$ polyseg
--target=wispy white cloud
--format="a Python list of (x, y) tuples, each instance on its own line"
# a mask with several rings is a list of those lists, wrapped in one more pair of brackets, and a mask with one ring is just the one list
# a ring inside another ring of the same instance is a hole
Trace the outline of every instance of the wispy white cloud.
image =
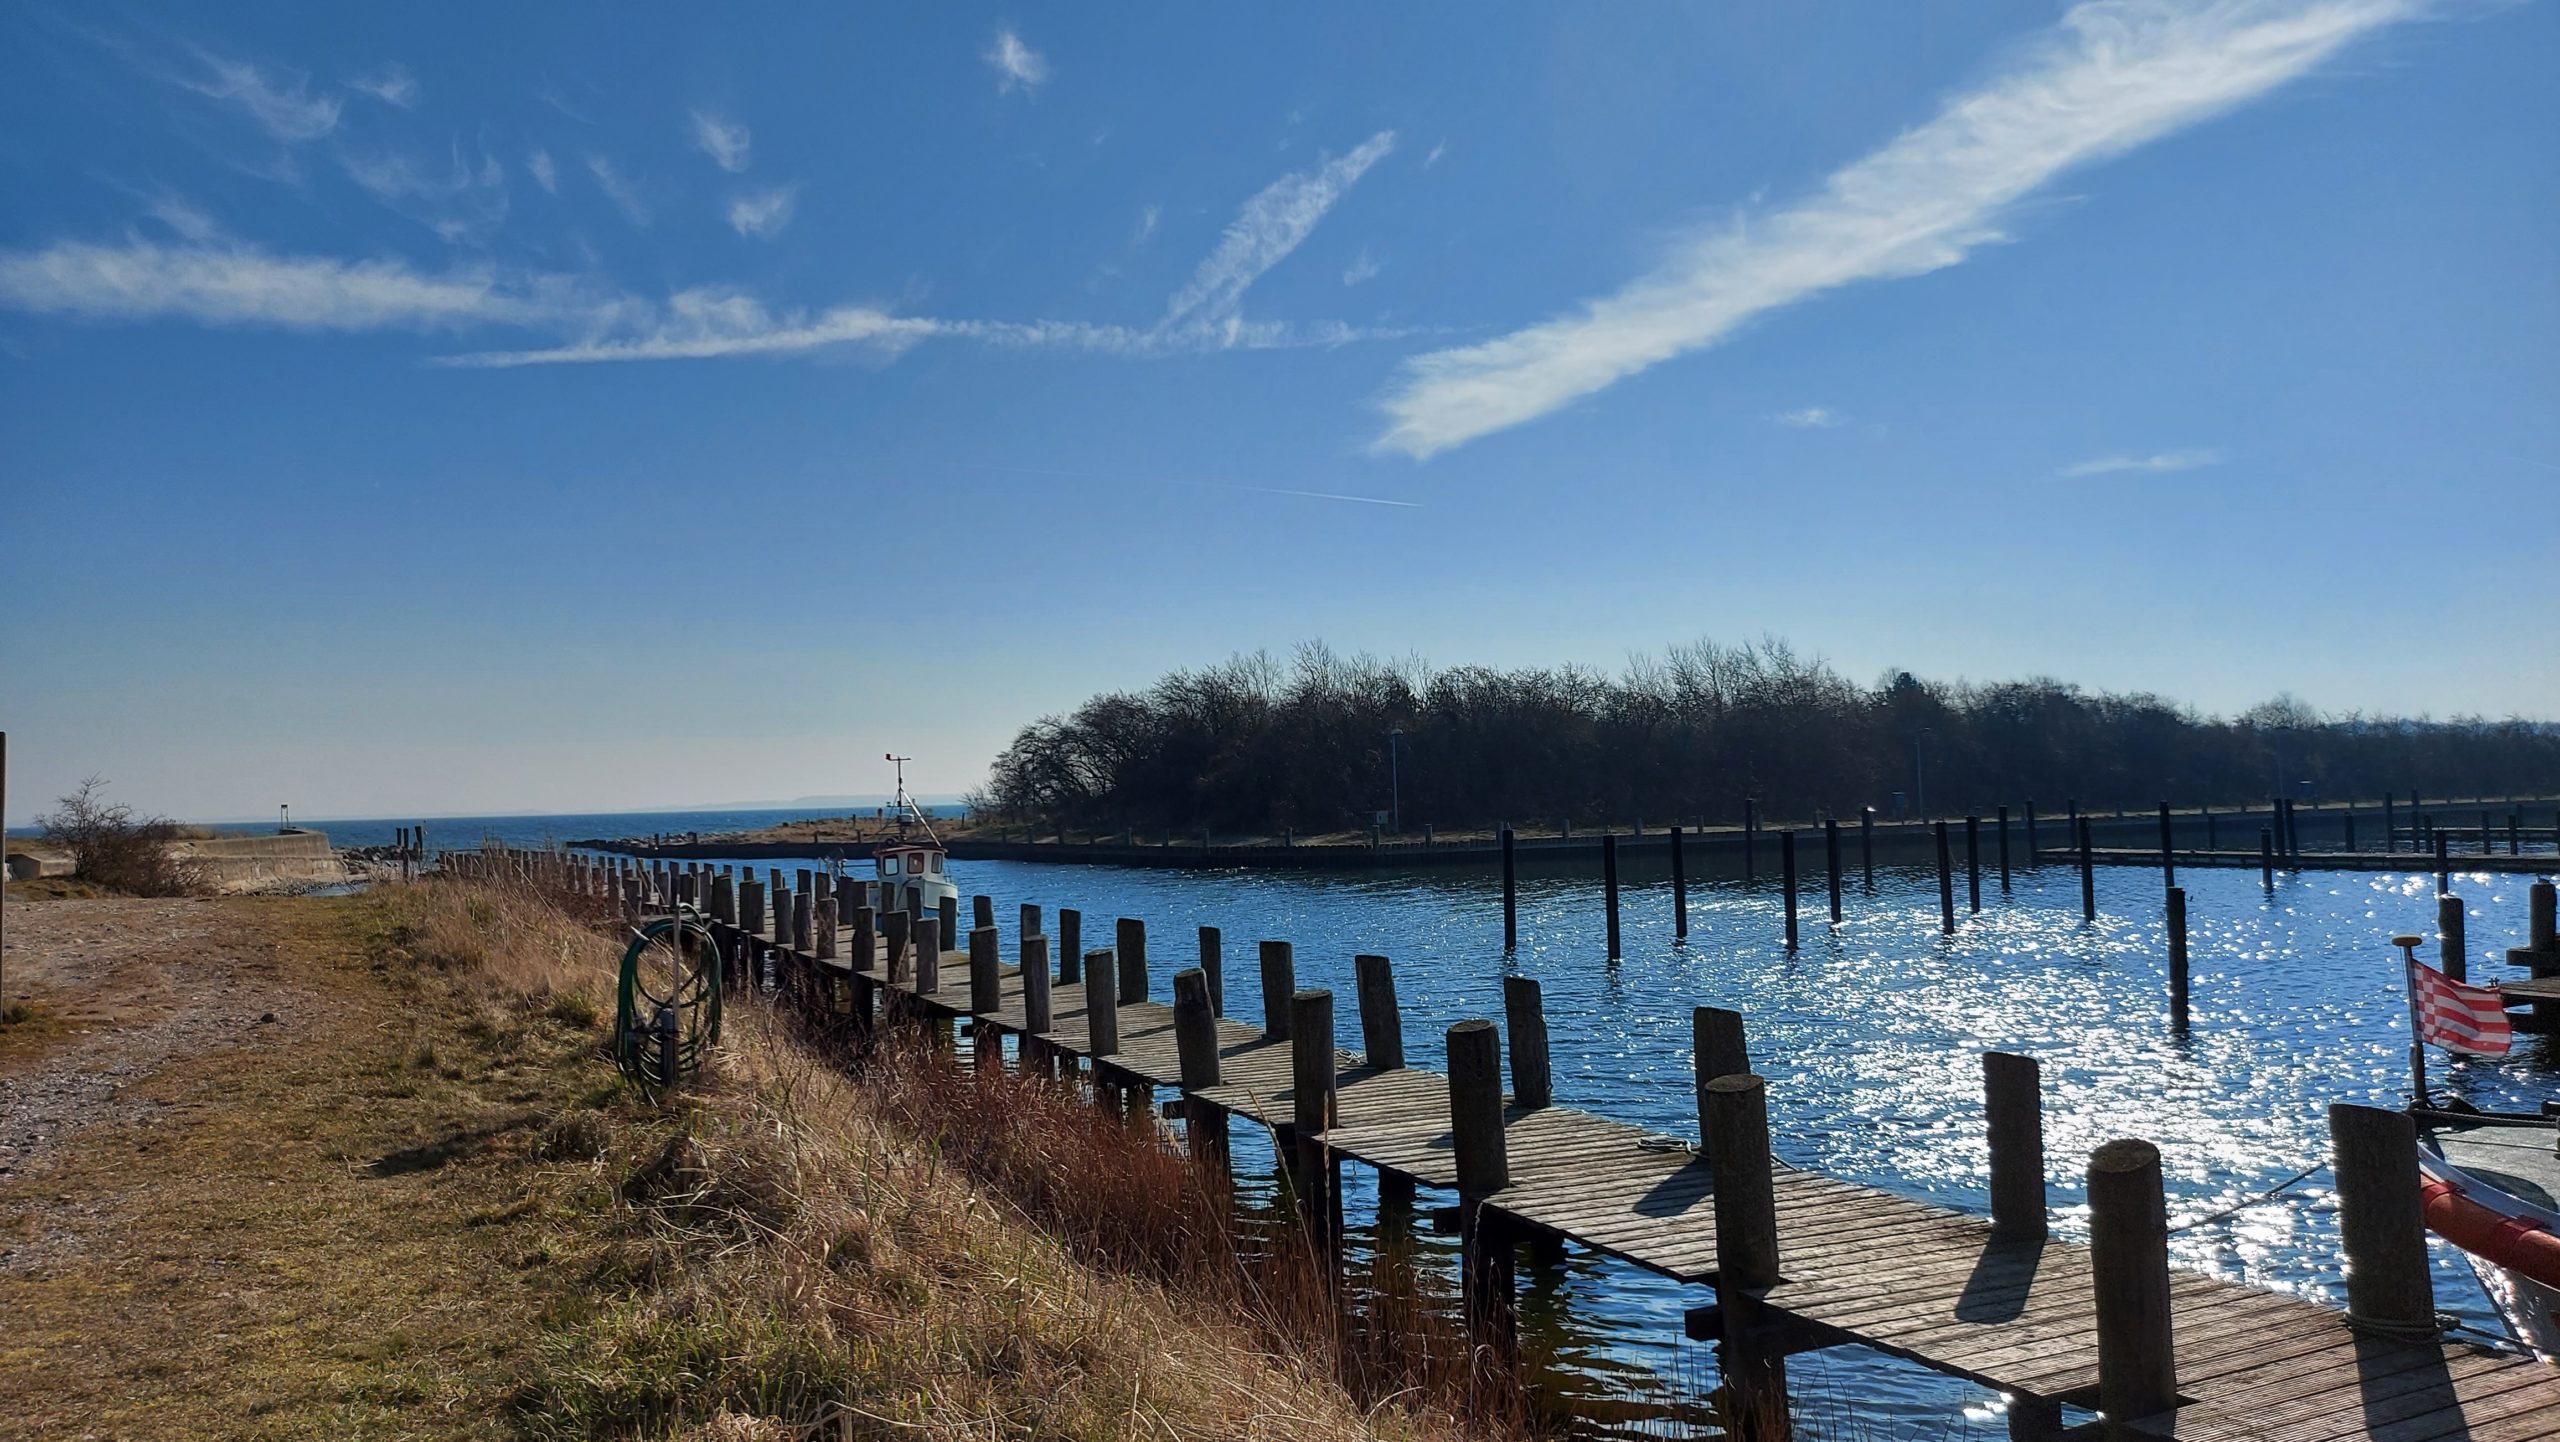
[(2010, 206), (2063, 173), (2119, 154), (2227, 111), (2310, 71), (2359, 37), (2416, 13), (2421, 0), (2224, 0), (2196, 5), (2163, 0), (2084, 0), (2003, 71), (1949, 100), (1935, 116), (1836, 173), (1811, 197), (1682, 241), (1654, 271), (1576, 310), (1493, 340), (1414, 356), (1382, 404), (1389, 423), (1372, 448), (1423, 457), (1555, 410), (1668, 359), (1722, 342), (1755, 317), (1858, 281), (1912, 276), (1958, 264), (1979, 247), (2004, 238), (1999, 223)]
[(1000, 93), (1010, 93), (1018, 89), (1027, 94), (1034, 92), (1049, 78), (1049, 67), (1046, 58), (1029, 47), (1011, 26), (998, 28), (982, 58), (998, 72)]
[[(1410, 332), (1245, 318), (1237, 303), (1254, 278), (1286, 255), (1392, 138), (1382, 134), (1345, 159), (1278, 182), (1249, 201), (1171, 313), (1146, 328), (1068, 320), (1013, 321), (902, 315), (878, 305), (775, 309), (750, 292), (728, 287), (691, 287), (654, 302), (586, 279), (477, 266), (427, 274), (399, 261), (275, 255), (246, 245), (63, 242), (39, 251), (0, 252), (0, 308), (124, 322), (175, 318), (208, 325), (323, 330), (518, 328), (546, 335), (551, 343), (435, 357), (434, 365), (479, 367), (801, 355), (840, 350), (887, 357), (928, 339), (1128, 357), (1346, 345)], [(467, 164), (457, 151), (450, 173), (430, 171), (405, 160), (358, 159), (349, 172), (388, 203), (454, 199), (503, 179), (493, 159)], [(588, 161), (600, 187), (641, 224), (648, 214), (635, 186), (600, 155)], [(769, 234), (789, 217), (788, 199), (777, 208), (754, 206), (731, 219), (744, 231)]]
[(545, 192), (557, 195), (558, 179), (556, 165), (548, 150), (536, 147), (529, 152), (526, 159), (526, 171)]
[(1249, 199), (1188, 283), (1172, 298), (1165, 317), (1168, 324), (1195, 320), (1213, 322), (1234, 315), (1247, 288), (1300, 245), (1333, 206), (1368, 169), (1394, 148), (1395, 132), (1382, 130), (1342, 157), (1323, 161), (1314, 170), (1283, 176)]
[(1377, 277), (1382, 271), (1382, 263), (1375, 259), (1369, 250), (1364, 247), (1343, 274), (1342, 280), (1345, 287), (1355, 287)]
[(204, 243), (221, 233), (221, 227), (214, 217), (191, 202), (169, 191), (164, 190), (146, 199), (145, 213), (157, 220), (180, 238), (189, 242)]
[(1447, 149), (1447, 143), (1445, 138), (1435, 144), (1422, 161), (1425, 169), (1433, 168), (1443, 157)]
[(743, 172), (749, 165), (751, 134), (746, 124), (726, 119), (706, 109), (696, 108), (690, 111), (694, 145), (724, 170), (734, 173)]
[(592, 114), (563, 94), (559, 88), (546, 79), (535, 91), (537, 98), (562, 115), (579, 123), (592, 126), (597, 123)]
[(421, 223), (449, 242), (474, 244), (487, 239), (505, 221), (510, 208), (503, 167), (492, 157), (483, 155), (476, 163), (465, 157), (457, 143), (446, 162), (438, 167), (405, 153), (362, 154), (350, 150), (339, 154), (340, 164), (351, 180), (384, 206)]
[(794, 212), (800, 185), (792, 184), (743, 193), (732, 198), (727, 207), (727, 216), (730, 224), (742, 237), (768, 238), (777, 235), (789, 224)]
[(0, 252), (0, 305), (25, 311), (104, 320), (183, 318), (207, 325), (331, 331), (445, 330), (493, 325), (550, 329), (611, 323), (621, 306), (575, 282), (556, 277), (503, 277), (487, 265), (426, 274), (395, 258), (354, 261), (305, 256), (279, 256), (245, 244), (169, 246), (136, 239), (114, 246), (70, 242), (31, 252)]
[(1842, 423), (1842, 418), (1829, 408), (1820, 406), (1809, 406), (1800, 409), (1778, 413), (1771, 417), (1777, 424), (1797, 428), (1828, 428), (1835, 427)]
[(622, 173), (608, 158), (592, 154), (588, 159), (588, 166), (599, 188), (635, 227), (646, 228), (651, 222), (651, 208), (636, 182)]
[(235, 106), (260, 129), (275, 140), (298, 144), (325, 137), (337, 127), (343, 106), (342, 96), (312, 93), (306, 73), (279, 68), (271, 70), (256, 63), (217, 55), (200, 47), (189, 46), (190, 67), (174, 69), (146, 63), (145, 72), (169, 84)]
[(390, 62), (378, 70), (349, 79), (346, 83), (349, 88), (401, 109), (414, 109), (422, 100), (422, 89), (412, 74), (398, 62)]
[(1161, 220), (1161, 205), (1149, 204), (1142, 208), (1139, 219), (1134, 228), (1130, 240), (1132, 246), (1143, 245), (1155, 235)]
[(2160, 473), (2184, 471), (2220, 464), (2226, 457), (2219, 449), (2200, 448), (2160, 452), (2144, 456), (2116, 455), (2087, 460), (2063, 467), (2057, 474), (2067, 479), (2125, 472)]

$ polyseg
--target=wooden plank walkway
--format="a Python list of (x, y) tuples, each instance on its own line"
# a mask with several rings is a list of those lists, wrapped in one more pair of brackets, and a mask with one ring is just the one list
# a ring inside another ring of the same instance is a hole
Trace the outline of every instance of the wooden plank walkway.
[[(1763, 1299), (1770, 1318), (1809, 1330), (1818, 1344), (1858, 1343), (1997, 1390), (2025, 1403), (2094, 1407), (2099, 1374), (2089, 1249), (2061, 1239), (2021, 1242), (1995, 1237), (1987, 1220), (1777, 1163), (1775, 1187), (1783, 1279)], [(2182, 1406), (2126, 1425), (2140, 1434), (2205, 1442), (2321, 1442), (2367, 1435), (2399, 1442), (2526, 1442), (2560, 1438), (2560, 1370), (2470, 1344), (2401, 1340), (2353, 1331), (2341, 1311), (2192, 1273), (2172, 1272), (2171, 1312)], [(1717, 1257), (1710, 1167), (1687, 1145), (1665, 1148), (1645, 1130), (1568, 1108), (1506, 1105), (1503, 1121), (1512, 1181), (1484, 1203), (1502, 1216), (1680, 1282), (1715, 1285)], [(1456, 1187), (1447, 1079), (1427, 1070), (1373, 1068), (1352, 1052), (1338, 1051), (1336, 1121), (1324, 1140), (1334, 1151), (1435, 1188)], [(1052, 982), (1050, 1046), (1130, 1083), (1179, 1088), (1172, 1008), (1150, 1000), (1118, 1007), (1119, 1052), (1092, 1059), (1085, 984)], [(1292, 1119), (1291, 1043), (1229, 1018), (1216, 1023), (1224, 1078), (1204, 1099), (1277, 1130)], [(875, 950), (869, 971), (791, 950), (783, 962), (889, 993), (929, 1015), (967, 1018), (972, 986), (967, 952), (943, 950), (930, 988), (886, 982), (886, 951)], [(1005, 965), (994, 1028), (1022, 1033), (1021, 976)]]

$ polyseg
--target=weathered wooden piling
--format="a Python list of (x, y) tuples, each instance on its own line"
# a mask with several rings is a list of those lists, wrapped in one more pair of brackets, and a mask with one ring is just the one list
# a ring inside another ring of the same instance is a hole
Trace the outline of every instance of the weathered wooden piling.
[(2394, 798), (2387, 791), (2382, 802), (2383, 811), (2385, 848), (2386, 853), (2396, 853), (2398, 849)]
[(2260, 856), (2263, 888), (2272, 892), (2275, 876), (2275, 858), (2272, 828), (2262, 828), (2260, 834)]
[(1787, 950), (1794, 951), (1799, 946), (1798, 881), (1796, 861), (1796, 833), (1790, 828), (1781, 833), (1782, 884), (1784, 915), (1784, 943)]
[(1225, 1111), (1202, 1094), (1220, 1084), (1222, 1075), (1215, 1013), (1210, 1002), (1206, 970), (1194, 967), (1176, 973), (1173, 979), (1173, 1018), (1187, 1147), (1194, 1161), (1223, 1171), (1228, 1164), (1228, 1118)]
[(2337, 1102), (2329, 1107), (2333, 1173), (2339, 1199), (2341, 1244), (2346, 1256), (2347, 1303), (2350, 1320), (2376, 1332), (2433, 1336), (2435, 1308), (2421, 1191), (2422, 1180), (2414, 1121), (2407, 1113)]
[(2011, 890), (2012, 873), (2010, 839), (2010, 808), (2002, 804), (1996, 811), (1998, 864), (2001, 890), (2005, 897)]
[(1616, 961), (1622, 956), (1621, 944), (1616, 836), (1611, 832), (1602, 837), (1602, 852), (1605, 906), (1605, 935), (1607, 960)]
[(815, 936), (812, 950), (816, 960), (833, 961), (839, 958), (837, 902), (833, 894), (817, 898), (814, 911)]
[(1045, 934), (1042, 922), (1041, 908), (1037, 904), (1025, 902), (1019, 904), (1018, 913), (1017, 937), (1021, 938)]
[(1743, 1015), (1737, 1011), (1709, 1006), (1693, 1007), (1693, 1069), (1702, 1144), (1708, 1135), (1706, 1120), (1708, 1084), (1716, 1078), (1750, 1071)]
[(2177, 1387), (2171, 1321), (2166, 1216), (2161, 1164), (2157, 1147), (2140, 1139), (2120, 1139), (2101, 1144), (2092, 1154), (2087, 1171), (2092, 1285), (2095, 1303), (2099, 1410), (2117, 1425), (2170, 1409), (2177, 1403)]
[(2442, 893), (2450, 892), (2450, 879), (2449, 834), (2440, 831), (2433, 834), (2433, 846), (2437, 892)]
[(1082, 980), (1081, 910), (1061, 907), (1057, 914), (1058, 930), (1057, 943), (1059, 969), (1056, 979), (1063, 983), (1076, 983)]
[(971, 991), (970, 1011), (974, 1017), (995, 1013), (1001, 1007), (1001, 970), (998, 933), (993, 924), (973, 928), (968, 939)]
[(1842, 864), (1838, 822), (1835, 817), (1826, 817), (1824, 821), (1825, 865), (1830, 923), (1836, 927), (1843, 922), (1842, 891)]
[[(958, 929), (957, 896), (944, 896), (939, 903), (936, 934), (939, 944), (947, 946), (957, 942), (962, 934)], [(938, 956), (938, 952), (929, 954)]]
[(1711, 1164), (1719, 1315), (1721, 1323), (1727, 1423), (1731, 1436), (1770, 1442), (1787, 1437), (1784, 1353), (1767, 1341), (1759, 1298), (1779, 1282), (1781, 1261), (1764, 1079), (1747, 1073), (1721, 1076), (1706, 1084), (1703, 1148)]
[[(902, 909), (891, 909), (882, 916), (883, 945), (888, 954), (887, 977), (892, 984), (911, 984), (913, 976), (913, 919), (910, 913)], [(743, 883), (742, 889), (755, 887), (755, 882)]]
[(2093, 851), (2089, 824), (2086, 818), (2073, 818), (2077, 839), (2079, 874), (2084, 922), (2095, 922), (2097, 915)]
[(1745, 798), (1742, 805), (1743, 823), (1742, 835), (1744, 870), (1744, 879), (1748, 882), (1756, 879), (1756, 857), (1755, 853), (1756, 835), (1758, 828), (1756, 802), (1749, 798)]
[(972, 895), (972, 930), (995, 926), (994, 911), (994, 901), (991, 895), (980, 893)]
[(1523, 1108), (1541, 1108), (1553, 1104), (1548, 1035), (1543, 1012), (1542, 985), (1534, 978), (1512, 975), (1502, 978), (1514, 1103)]
[(914, 964), (913, 990), (920, 995), (938, 994), (942, 946), (941, 917), (928, 913), (913, 918), (910, 930)]
[(2182, 1027), (2187, 1023), (2189, 1006), (2189, 954), (2187, 898), (2184, 887), (2171, 886), (2165, 891), (2165, 926), (2167, 938), (2170, 999), (2173, 1024)]
[(1045, 1037), (1054, 1027), (1047, 938), (1035, 934), (1020, 939), (1019, 966), (1026, 1037)]
[(1110, 949), (1099, 949), (1085, 954), (1083, 961), (1087, 982), (1085, 986), (1086, 1018), (1089, 1041), (1087, 1055), (1097, 1058), (1115, 1055), (1119, 1049), (1118, 1004), (1114, 987), (1115, 957)]
[(1221, 928), (1203, 924), (1197, 928), (1199, 963), (1204, 976), (1210, 1013), (1213, 1018), (1224, 1016), (1223, 993), (1223, 945)]
[(1863, 885), (1871, 893), (1874, 887), (1874, 808), (1863, 807), (1860, 816)]
[(2446, 976), (2457, 981), (2467, 981), (2466, 917), (2462, 900), (2456, 895), (2445, 893), (2437, 897), (2439, 969)]
[(1993, 1051), (1983, 1055), (1992, 1222), (1995, 1234), (2008, 1240), (2040, 1240), (2047, 1235), (2048, 1226), (2039, 1062), (2025, 1055)]
[(1450, 1126), (1460, 1201), (1463, 1300), (1467, 1319), (1475, 1335), (1507, 1350), (1514, 1333), (1512, 1247), (1484, 1202), (1510, 1183), (1503, 1115), (1500, 1038), (1492, 1022), (1474, 1018), (1455, 1023), (1446, 1033)]
[(1146, 949), (1145, 924), (1141, 919), (1122, 917), (1117, 920), (1115, 933), (1119, 1003), (1126, 1004), (1144, 1000), (1148, 992), (1148, 961)]
[(810, 892), (804, 890), (794, 894), (792, 909), (792, 934), (788, 947), (799, 952), (814, 951), (815, 912), (815, 899)]
[(1968, 814), (1965, 820), (1966, 861), (1969, 914), (1979, 914), (1981, 905), (1980, 817), (1976, 814)]
[(1683, 828), (1675, 824), (1669, 830), (1669, 849), (1672, 877), (1672, 888), (1675, 941), (1685, 940), (1688, 934), (1689, 923)]
[(2161, 871), (2164, 887), (2175, 886), (2174, 833), (2170, 803), (2165, 799), (2158, 802), (2157, 806)]
[(2356, 817), (2353, 805), (2349, 804), (2342, 812), (2342, 848), (2350, 854), (2358, 850), (2356, 830)]
[(1370, 1065), (1379, 1069), (1397, 1069), (1405, 1065), (1401, 1025), (1391, 961), (1383, 955), (1362, 954), (1354, 956), (1356, 1001), (1363, 1041), (1363, 1050)]
[(1942, 934), (1953, 934), (1956, 928), (1950, 845), (1947, 823), (1942, 820), (1934, 823), (1935, 854), (1942, 926)]
[(1332, 1255), (1339, 1238), (1332, 1219), (1339, 1213), (1331, 1184), (1333, 1164), (1324, 1136), (1334, 1116), (1336, 1061), (1333, 994), (1327, 989), (1302, 989), (1290, 994), (1290, 1024), (1295, 1162), (1292, 1174), (1304, 1216), (1325, 1251)]
[(749, 879), (739, 883), (740, 928), (750, 933), (758, 933), (766, 930), (766, 890), (762, 883)]
[(1516, 879), (1515, 836), (1512, 828), (1506, 824), (1501, 829), (1501, 860), (1504, 943), (1506, 951), (1517, 949)]
[(1258, 956), (1264, 1011), (1265, 1034), (1273, 1040), (1286, 1039), (1289, 1035), (1291, 1000), (1295, 991), (1293, 944), (1287, 941), (1265, 940), (1258, 943)]

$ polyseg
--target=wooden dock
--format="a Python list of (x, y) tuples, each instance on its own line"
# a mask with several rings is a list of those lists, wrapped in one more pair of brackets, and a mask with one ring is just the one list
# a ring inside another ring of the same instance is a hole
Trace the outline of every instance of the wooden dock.
[[(714, 932), (745, 966), (774, 965), (782, 994), (864, 1030), (889, 1011), (970, 1024), (975, 1046), (1080, 1062), (1097, 1085), (1133, 1105), (1160, 1090), (1180, 1095), (1196, 1141), (1202, 1118), (1244, 1117), (1274, 1129), (1285, 1155), (1302, 1144), (1443, 1190), (1512, 1236), (1543, 1233), (1677, 1281), (1719, 1289), (1704, 1326), (1725, 1340), (1729, 1381), (1737, 1359), (1862, 1344), (2010, 1395), (2012, 1436), (2061, 1436), (2064, 1407), (2097, 1410), (2103, 1393), (2148, 1399), (2103, 1420), (2110, 1434), (2231, 1442), (2313, 1442), (2367, 1436), (2403, 1442), (2560, 1440), (2560, 1371), (2507, 1351), (2443, 1340), (2433, 1325), (2423, 1234), (2416, 1233), (2414, 1134), (2400, 1113), (2334, 1108), (2349, 1241), (2404, 1192), (2409, 1226), (2348, 1272), (2350, 1303), (2367, 1321), (2324, 1306), (2167, 1267), (2156, 1153), (2140, 1142), (2109, 1143), (2092, 1162), (2090, 1198), (2099, 1248), (2046, 1236), (2041, 1121), (2032, 1061), (1991, 1067), (1994, 1218), (1977, 1217), (1767, 1160), (1763, 1112), (1759, 1221), (1745, 1204), (1750, 1160), (1732, 1147), (1730, 1096), (1758, 1097), (1735, 1014), (1699, 1009), (1702, 1134), (1719, 1138), (1716, 1153), (1547, 1101), (1542, 1019), (1527, 983), (1528, 1012), (1512, 1012), (1512, 1090), (1491, 1079), (1503, 1184), (1468, 1197), (1463, 1180), (1483, 1176), (1483, 1133), (1468, 1158), (1469, 1100), (1441, 1072), (1373, 1063), (1310, 1035), (1284, 1038), (1230, 1017), (1201, 1018), (1215, 984), (1186, 971), (1191, 1019), (1147, 996), (1142, 925), (1135, 922), (1136, 974), (1102, 950), (1029, 988), (1020, 969), (997, 961), (991, 908), (980, 897), (970, 949), (938, 949), (930, 962), (894, 957), (864, 905), (839, 929), (835, 894), (765, 907), (765, 885), (704, 873)], [(1367, 1051), (1406, 1054), (1385, 960), (1363, 957), (1358, 1026)], [(2149, 1151), (2148, 1239), (2129, 1260), (2114, 1170)], [(1215, 1037), (1217, 1082), (1185, 1090), (1184, 1026)], [(1299, 1077), (1312, 1074), (1333, 1085), (1330, 1125), (1301, 1137)], [(1766, 1276), (1744, 1243), (1718, 1233), (1725, 1202), (1741, 1226), (1775, 1242)], [(1031, 993), (1044, 992), (1049, 1025), (1028, 1050)], [(1262, 962), (1279, 992), (1292, 991), (1285, 946)], [(2147, 1274), (2157, 1285), (2129, 1322), (2125, 1287), (2139, 1299)], [(636, 900), (627, 872), (614, 888)], [(839, 894), (868, 894), (848, 878)]]
[[(2275, 871), (2341, 871), (2427, 874), (2438, 868), (2434, 855), (2415, 852), (2382, 852), (2306, 851), (2290, 856), (2276, 855), (2271, 863)], [(2446, 860), (2451, 872), (2544, 875), (2560, 872), (2560, 855), (2548, 851), (2523, 855), (2469, 853), (2450, 855)], [(2172, 854), (2177, 867), (2258, 869), (2269, 863), (2261, 851), (2191, 850), (2182, 848)], [(2093, 848), (2089, 858), (2096, 865), (2159, 868), (2162, 853), (2156, 848)], [(2034, 858), (2041, 864), (2061, 866), (2076, 865), (2081, 854), (2074, 848), (2046, 848)]]

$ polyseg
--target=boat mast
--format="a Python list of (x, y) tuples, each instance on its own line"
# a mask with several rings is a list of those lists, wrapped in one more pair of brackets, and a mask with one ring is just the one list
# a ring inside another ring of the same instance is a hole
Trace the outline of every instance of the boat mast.
[(884, 753), (884, 758), (896, 766), (896, 787), (893, 807), (902, 825), (911, 817), (922, 829), (927, 840), (937, 846), (941, 844), (927, 817), (908, 794), (903, 781), (903, 766), (905, 762), (916, 758)]

